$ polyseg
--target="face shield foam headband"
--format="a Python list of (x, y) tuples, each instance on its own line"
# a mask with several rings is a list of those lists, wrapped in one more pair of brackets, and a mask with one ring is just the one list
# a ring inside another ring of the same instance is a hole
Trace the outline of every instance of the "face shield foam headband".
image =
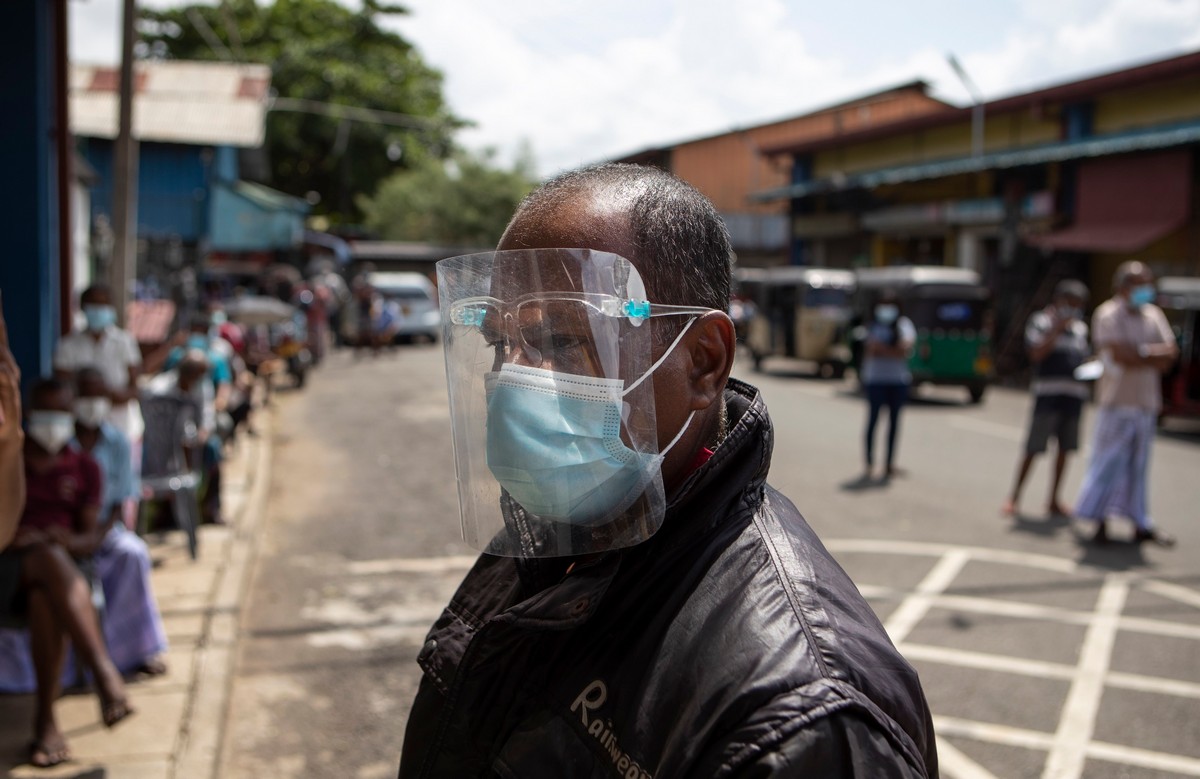
[(691, 412), (671, 442), (658, 453), (638, 452), (628, 447), (620, 436), (625, 397), (649, 377), (668, 358), (695, 320), (693, 316), (661, 357), (626, 389), (623, 381), (509, 364), (488, 377), (487, 465), (499, 483), (521, 507), (541, 517), (574, 524), (589, 525), (606, 521), (629, 506), (642, 492), (648, 480), (658, 475), (664, 458), (686, 431), (696, 412)]

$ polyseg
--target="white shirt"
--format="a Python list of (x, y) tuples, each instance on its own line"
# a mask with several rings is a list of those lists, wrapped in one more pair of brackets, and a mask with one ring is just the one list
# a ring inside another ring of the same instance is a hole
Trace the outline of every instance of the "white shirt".
[[(59, 343), (54, 358), (54, 369), (74, 372), (86, 367), (96, 368), (102, 373), (108, 386), (115, 390), (126, 390), (129, 386), (129, 368), (142, 365), (141, 354), (135, 339), (127, 332), (115, 326), (110, 326), (103, 331), (98, 339), (89, 332), (76, 332), (63, 337)], [(134, 400), (124, 404), (114, 405), (108, 418), (109, 422), (128, 437), (131, 442), (140, 442), (144, 428), (139, 404)]]

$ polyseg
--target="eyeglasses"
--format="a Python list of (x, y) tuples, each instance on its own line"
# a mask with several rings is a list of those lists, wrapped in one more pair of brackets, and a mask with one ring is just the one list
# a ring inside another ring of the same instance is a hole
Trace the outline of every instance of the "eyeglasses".
[(710, 308), (652, 303), (646, 300), (629, 300), (602, 293), (563, 293), (529, 295), (512, 301), (503, 301), (489, 297), (476, 297), (459, 300), (450, 307), (449, 318), (452, 325), (467, 331), (476, 330), (489, 347), (495, 349), (503, 362), (518, 350), (533, 364), (552, 363), (560, 366), (575, 363), (594, 350), (597, 338), (603, 334), (618, 338), (621, 325), (639, 327), (650, 318), (678, 315), (700, 315), (711, 312)]

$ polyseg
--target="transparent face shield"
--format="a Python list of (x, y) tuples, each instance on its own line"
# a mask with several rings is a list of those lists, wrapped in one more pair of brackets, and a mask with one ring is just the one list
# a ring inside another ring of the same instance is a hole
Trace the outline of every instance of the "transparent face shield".
[(437, 262), (453, 438), (464, 540), (477, 549), (496, 555), (533, 558), (578, 555), (626, 547), (647, 540), (661, 525), (665, 504), (660, 468), (663, 453), (674, 441), (659, 445), (651, 373), (674, 345), (656, 355), (652, 317), (705, 314), (709, 309), (649, 304), (640, 275), (627, 259), (614, 254), (583, 249), (540, 249), (487, 252)]

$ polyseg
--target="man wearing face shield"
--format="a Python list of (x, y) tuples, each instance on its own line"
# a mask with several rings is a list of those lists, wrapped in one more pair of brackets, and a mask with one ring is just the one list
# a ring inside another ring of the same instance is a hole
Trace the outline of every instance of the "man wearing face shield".
[(720, 775), (935, 776), (937, 769), (931, 721), (917, 675), (895, 650), (872, 611), (790, 502), (765, 484), (772, 445), (772, 425), (758, 390), (729, 377), (735, 346), (728, 306), (731, 253), (724, 225), (709, 200), (661, 169), (608, 165), (561, 175), (530, 195), (515, 214), (496, 252), (444, 260), (437, 268), (463, 533), (483, 553), (427, 636), (418, 660), (425, 672), (408, 721), (400, 777), (698, 777)]

